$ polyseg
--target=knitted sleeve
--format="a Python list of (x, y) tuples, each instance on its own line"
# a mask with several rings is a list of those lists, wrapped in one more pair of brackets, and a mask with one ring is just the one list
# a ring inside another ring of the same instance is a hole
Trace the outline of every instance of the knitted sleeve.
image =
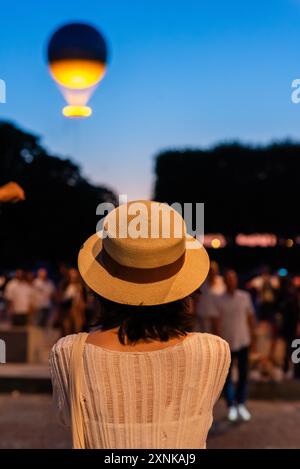
[(68, 373), (71, 349), (71, 345), (75, 336), (76, 335), (71, 335), (62, 338), (54, 345), (50, 353), (49, 360), (53, 392), (53, 402), (58, 414), (59, 420), (63, 425), (70, 426), (70, 416), (69, 393), (68, 387), (69, 379)]
[(214, 369), (214, 376), (212, 384), (212, 392), (211, 396), (212, 400), (212, 406), (216, 403), (220, 396), (224, 386), (228, 373), (231, 361), (231, 355), (229, 345), (226, 341), (219, 337), (215, 336), (209, 336), (214, 339), (213, 344), (209, 344), (212, 348), (211, 352), (215, 358), (212, 361), (211, 365)]

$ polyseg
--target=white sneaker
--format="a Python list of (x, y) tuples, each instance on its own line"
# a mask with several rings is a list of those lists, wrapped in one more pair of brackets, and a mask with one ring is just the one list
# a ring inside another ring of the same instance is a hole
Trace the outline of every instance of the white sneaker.
[(249, 421), (251, 419), (251, 415), (247, 408), (243, 404), (239, 404), (241, 405), (238, 405), (238, 413), (242, 420), (245, 421)]
[(228, 419), (230, 422), (234, 422), (237, 421), (238, 417), (238, 411), (236, 406), (230, 406), (228, 410)]

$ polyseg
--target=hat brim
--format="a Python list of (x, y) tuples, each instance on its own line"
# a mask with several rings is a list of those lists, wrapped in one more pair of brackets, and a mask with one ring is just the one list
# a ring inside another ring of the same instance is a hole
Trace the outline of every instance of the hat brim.
[(101, 296), (117, 303), (135, 305), (141, 305), (148, 306), (169, 303), (184, 298), (192, 293), (204, 282), (209, 270), (209, 257), (204, 247), (190, 236), (187, 238), (198, 244), (196, 248), (191, 249), (187, 249), (181, 267), (176, 273), (169, 277), (162, 280), (140, 283), (115, 276), (98, 260), (101, 255), (103, 248), (102, 238), (96, 233), (87, 240), (79, 251), (78, 260), (78, 266), (80, 274), (87, 285), (95, 292)]

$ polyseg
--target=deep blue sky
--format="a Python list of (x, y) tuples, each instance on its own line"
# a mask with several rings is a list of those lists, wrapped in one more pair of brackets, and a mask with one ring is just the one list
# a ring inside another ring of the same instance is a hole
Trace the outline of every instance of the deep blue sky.
[[(43, 2), (39, 0), (19, 2), (12, 1), (1, 4), (0, 25), (0, 77), (7, 82), (7, 104), (0, 104), (1, 117), (13, 120), (21, 127), (41, 136), (43, 144), (50, 150), (63, 156), (70, 156), (82, 166), (85, 174), (94, 181), (108, 185), (132, 198), (150, 197), (153, 180), (153, 156), (160, 150), (171, 147), (188, 147), (206, 146), (221, 141), (233, 139), (256, 143), (289, 137), (298, 139), (300, 135), (300, 105), (291, 104), (291, 80), (300, 77), (300, 0), (203, 1), (197, 0), (127, 0), (83, 0)], [(95, 114), (85, 121), (67, 121), (61, 114), (63, 99), (48, 74), (45, 58), (46, 44), (50, 34), (63, 23), (76, 20), (91, 22), (102, 30), (108, 40), (111, 51), (111, 59), (107, 75), (90, 101)]]

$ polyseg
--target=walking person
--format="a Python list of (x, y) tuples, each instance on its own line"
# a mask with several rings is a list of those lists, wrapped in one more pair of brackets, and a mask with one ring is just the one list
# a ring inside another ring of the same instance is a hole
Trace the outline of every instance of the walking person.
[[(231, 350), (231, 364), (224, 389), (225, 396), (228, 408), (228, 419), (233, 422), (240, 417), (245, 421), (250, 420), (251, 414), (245, 405), (247, 397), (249, 350), (254, 344), (255, 330), (255, 316), (250, 294), (242, 290), (238, 289), (238, 278), (235, 270), (228, 270), (225, 274), (224, 279), (226, 287), (226, 292), (221, 295), (214, 298), (214, 315), (218, 320), (218, 334), (228, 342)], [(232, 364), (237, 360), (238, 377), (238, 381), (235, 386), (232, 380)]]
[[(120, 206), (108, 214), (104, 221), (104, 232), (96, 233), (85, 242), (79, 253), (79, 270), (84, 280), (99, 298), (101, 308), (96, 332), (65, 336), (54, 346), (50, 358), (54, 397), (62, 421), (72, 428), (73, 448), (205, 448), (207, 435), (213, 419), (212, 411), (223, 387), (230, 363), (230, 353), (228, 345), (223, 339), (207, 334), (192, 332), (194, 316), (189, 308), (189, 297), (205, 280), (209, 266), (208, 254), (198, 241), (185, 234), (183, 218), (168, 205), (147, 201), (139, 201)], [(162, 222), (168, 214), (170, 218), (171, 233), (168, 238), (162, 235)], [(150, 227), (150, 234), (156, 221), (159, 227), (157, 237), (145, 232)], [(132, 235), (132, 226), (140, 226), (142, 234), (135, 229)], [(188, 249), (191, 244), (194, 249)], [(162, 216), (156, 217), (157, 212)]]

